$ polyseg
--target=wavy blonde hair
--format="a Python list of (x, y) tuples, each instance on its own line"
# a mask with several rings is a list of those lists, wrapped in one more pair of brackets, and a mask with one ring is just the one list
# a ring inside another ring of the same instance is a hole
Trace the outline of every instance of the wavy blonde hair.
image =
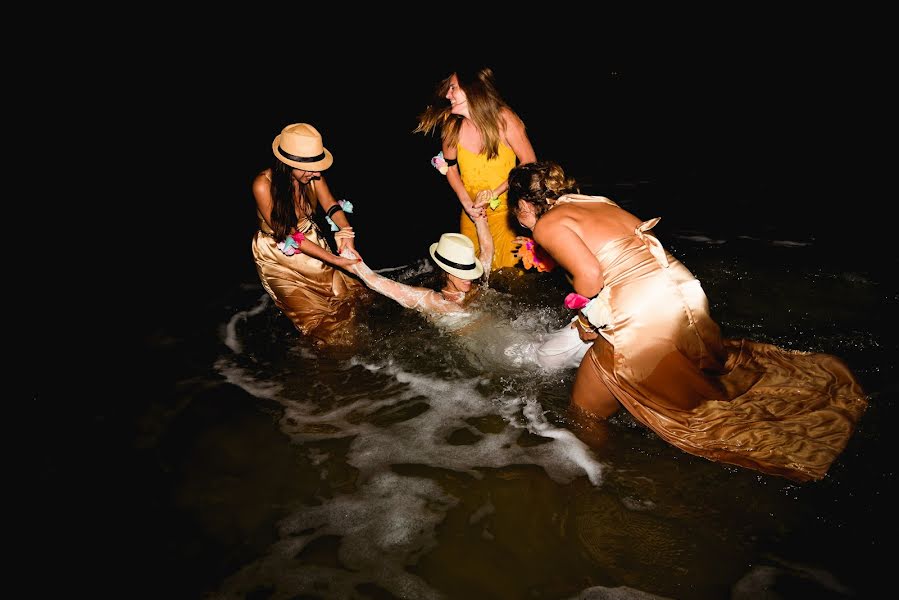
[(502, 98), (496, 87), (493, 71), (488, 66), (473, 71), (461, 69), (454, 72), (440, 82), (435, 89), (433, 102), (418, 117), (418, 123), (413, 133), (431, 134), (439, 127), (442, 141), (451, 147), (457, 145), (464, 116), (451, 114), (451, 107), (446, 99), (453, 75), (457, 77), (459, 86), (466, 94), (470, 116), (483, 140), (483, 150), (488, 160), (498, 156), (499, 146), (505, 123), (501, 113), (505, 109), (514, 113)]
[(517, 166), (510, 170), (508, 179), (509, 187), (507, 198), (507, 206), (513, 213), (517, 211), (518, 201), (523, 200), (533, 206), (535, 214), (538, 218), (552, 207), (557, 199), (566, 194), (579, 193), (579, 188), (575, 179), (567, 176), (560, 165), (552, 161), (538, 161)]

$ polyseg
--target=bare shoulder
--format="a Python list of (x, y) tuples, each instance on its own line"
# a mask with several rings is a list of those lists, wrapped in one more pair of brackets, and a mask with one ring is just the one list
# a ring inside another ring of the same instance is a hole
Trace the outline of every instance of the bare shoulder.
[(551, 236), (558, 231), (560, 227), (563, 227), (567, 219), (565, 212), (558, 210), (563, 207), (558, 207), (547, 212), (540, 217), (534, 227), (533, 233), (536, 240), (538, 236), (542, 237)]
[(503, 107), (501, 110), (501, 117), (507, 130), (524, 130), (524, 123), (517, 113), (515, 113), (510, 107)]
[(258, 206), (265, 209), (267, 211), (272, 202), (271, 191), (271, 184), (270, 169), (261, 172), (253, 179), (252, 188), (252, 192)]
[(271, 183), (271, 169), (265, 169), (256, 175), (253, 180), (252, 186), (255, 191), (259, 186), (263, 186), (266, 188), (270, 187)]

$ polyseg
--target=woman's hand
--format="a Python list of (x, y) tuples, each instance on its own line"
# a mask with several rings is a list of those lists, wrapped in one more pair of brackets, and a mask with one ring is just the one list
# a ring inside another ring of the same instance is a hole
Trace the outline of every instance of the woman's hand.
[(354, 240), (351, 238), (345, 238), (343, 239), (337, 240), (338, 250), (338, 254), (342, 255), (345, 250), (350, 250), (355, 256), (360, 256), (358, 252), (355, 247)]
[(334, 233), (334, 238), (338, 248), (338, 254), (343, 254), (345, 249), (351, 250), (354, 255), (358, 256), (358, 253), (355, 248), (354, 241), (354, 237), (355, 235), (352, 227), (344, 227)]
[(486, 212), (484, 206), (479, 206), (475, 203), (476, 204), (469, 204), (463, 203), (463, 207), (466, 212), (471, 220), (474, 221), (480, 217), (485, 216)]
[(571, 326), (577, 329), (579, 334), (580, 339), (584, 342), (591, 342), (597, 339), (599, 335), (595, 329), (589, 323), (585, 318), (579, 315), (574, 321)]
[(488, 206), (495, 197), (497, 197), (493, 190), (483, 190), (477, 193), (474, 203), (473, 202), (474, 206), (484, 209)]
[(355, 251), (355, 249), (346, 248), (341, 251), (340, 256), (336, 257), (335, 262), (335, 266), (346, 267), (362, 262), (361, 258)]
[(338, 254), (343, 257), (348, 258), (355, 258), (359, 260), (363, 259), (356, 249), (354, 243), (354, 239), (350, 237), (346, 237), (337, 240), (338, 246)]
[(342, 256), (337, 256), (334, 260), (334, 265), (342, 268), (346, 268), (357, 263), (361, 262), (361, 258), (349, 258)]

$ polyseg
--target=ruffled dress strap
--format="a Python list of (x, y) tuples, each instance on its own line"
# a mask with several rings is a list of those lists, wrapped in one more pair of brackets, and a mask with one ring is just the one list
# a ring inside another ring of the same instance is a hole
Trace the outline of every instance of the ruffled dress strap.
[(635, 235), (647, 246), (649, 251), (662, 267), (668, 268), (669, 265), (666, 253), (661, 243), (655, 235), (645, 235), (650, 230), (660, 221), (661, 217), (657, 217), (643, 222), (635, 229)]

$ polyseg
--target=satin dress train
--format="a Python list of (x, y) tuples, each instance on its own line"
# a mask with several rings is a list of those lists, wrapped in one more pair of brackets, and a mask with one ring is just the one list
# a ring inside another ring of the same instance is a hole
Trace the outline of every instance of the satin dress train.
[[(593, 369), (612, 394), (635, 418), (671, 444), (688, 453), (800, 481), (821, 479), (847, 444), (867, 405), (867, 396), (843, 360), (829, 354), (797, 351), (744, 339), (723, 339), (718, 324), (710, 317), (708, 301), (700, 283), (687, 268), (665, 249), (651, 230), (659, 218), (642, 223), (632, 235), (610, 241), (594, 253), (605, 278), (605, 287), (597, 298), (596, 320), (603, 326), (582, 367)], [(603, 197), (569, 195), (558, 202), (615, 202)]]

